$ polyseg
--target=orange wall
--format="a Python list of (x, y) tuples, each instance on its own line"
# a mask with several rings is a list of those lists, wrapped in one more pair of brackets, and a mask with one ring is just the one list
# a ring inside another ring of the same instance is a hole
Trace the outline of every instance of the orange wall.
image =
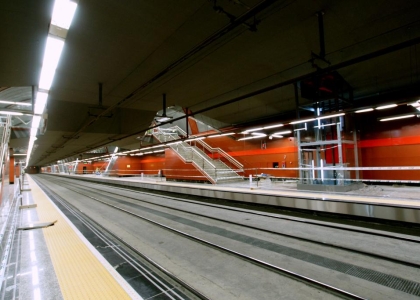
[[(278, 177), (296, 177), (299, 173), (295, 170), (288, 170), (288, 168), (297, 168), (298, 166), (297, 146), (295, 144), (295, 138), (291, 137), (269, 140), (271, 139), (259, 139), (240, 141), (239, 142), (227, 136), (206, 139), (205, 142), (213, 147), (219, 147), (244, 165), (245, 171), (245, 175), (265, 173)], [(278, 168), (273, 169), (273, 163), (278, 162)], [(282, 168), (284, 162), (285, 168)]]
[[(420, 125), (417, 119), (409, 121), (382, 124), (375, 119), (369, 124), (359, 119), (361, 125), (358, 144), (359, 162), (359, 167), (392, 166), (420, 166)], [(297, 147), (293, 136), (280, 139), (259, 139), (243, 141), (237, 141), (227, 136), (214, 138), (208, 138), (204, 141), (212, 146), (221, 148), (244, 165), (245, 171), (244, 175), (265, 173), (279, 177), (294, 178), (298, 177), (298, 171), (288, 169), (298, 167)], [(163, 175), (170, 179), (207, 180), (192, 164), (186, 164), (170, 149), (166, 149), (165, 154), (138, 156), (122, 156), (118, 158), (113, 168), (113, 173), (120, 176), (129, 175), (152, 175), (157, 174), (160, 169)], [(360, 178), (371, 179), (420, 180), (420, 171), (363, 171)], [(354, 166), (354, 150), (353, 145), (343, 144), (343, 155), (348, 166)], [(78, 164), (78, 171), (81, 175), (83, 166), (87, 167), (89, 173), (93, 172), (97, 167), (105, 169), (107, 162), (99, 162), (92, 164)], [(278, 162), (279, 168), (273, 169), (273, 162)], [(348, 135), (345, 139), (352, 140)], [(265, 148), (261, 145), (265, 141)], [(281, 167), (285, 161), (285, 168)], [(355, 178), (353, 171), (351, 178)]]
[[(92, 164), (88, 163), (84, 164), (85, 163), (78, 163), (76, 171), (76, 174), (92, 174), (94, 171), (95, 170)], [(83, 169), (85, 168), (86, 168), (84, 172)]]
[(10, 157), (9, 166), (10, 170), (9, 168), (9, 182), (10, 184), (14, 184), (15, 172), (15, 167), (14, 165), (15, 161), (14, 157)]
[(207, 178), (200, 172), (191, 164), (187, 164), (171, 149), (166, 149), (165, 152), (166, 163), (166, 167), (164, 171), (164, 175), (165, 175), (167, 179), (195, 180), (202, 181), (207, 181)]
[[(420, 166), (420, 124), (414, 124), (399, 122), (395, 122), (392, 127), (388, 123), (386, 128), (377, 128), (378, 132), (370, 132), (364, 135), (365, 139), (358, 143), (361, 150), (361, 157), (363, 166), (369, 167), (382, 166)], [(391, 171), (363, 171), (363, 178), (367, 179), (406, 180), (420, 180), (420, 171)], [(397, 125), (402, 124), (401, 127)]]
[(153, 156), (149, 155), (141, 156), (120, 156), (116, 161), (113, 167), (112, 173), (119, 176), (130, 175), (139, 175), (142, 173), (146, 175), (157, 175), (158, 171), (165, 168), (165, 158), (163, 154)]

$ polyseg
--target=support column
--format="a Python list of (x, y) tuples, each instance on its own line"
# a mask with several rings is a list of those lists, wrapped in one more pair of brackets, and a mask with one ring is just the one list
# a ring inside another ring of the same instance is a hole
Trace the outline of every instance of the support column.
[(189, 111), (188, 107), (185, 108), (186, 120), (186, 137), (188, 140), (189, 136)]
[(319, 55), (323, 60), (325, 57), (325, 47), (324, 28), (323, 17), (324, 13), (321, 11), (317, 13), (318, 18), (319, 32), (320, 51)]
[(15, 172), (15, 160), (13, 150), (13, 148), (10, 148), (9, 151), (9, 182), (10, 184), (14, 184)]
[[(342, 138), (340, 128), (340, 124), (337, 123), (336, 127), (337, 129), (338, 150), (339, 162), (339, 167), (343, 167), (343, 163), (342, 144)], [(342, 178), (337, 180), (337, 185), (343, 185), (344, 183), (344, 171), (340, 171), (336, 173)]]
[(301, 170), (302, 166), (302, 158), (301, 143), (300, 130), (298, 130), (296, 131), (297, 135), (298, 151), (298, 158), (299, 176), (299, 182), (303, 181), (302, 180), (303, 175), (303, 171)]
[[(353, 133), (354, 151), (354, 158), (355, 162), (354, 165), (357, 169), (359, 166), (358, 149), (357, 139), (357, 135), (356, 128), (354, 125)], [(360, 179), (359, 169), (355, 171), (356, 179)]]

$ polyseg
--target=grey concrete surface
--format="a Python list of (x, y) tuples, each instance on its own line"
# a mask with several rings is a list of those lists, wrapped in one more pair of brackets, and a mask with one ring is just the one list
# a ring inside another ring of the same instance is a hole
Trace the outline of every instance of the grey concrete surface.
[[(131, 218), (124, 214), (102, 206), (66, 189), (64, 184), (52, 184), (58, 193), (108, 228), (168, 269), (215, 299), (327, 299), (328, 296), (315, 289), (237, 259), (173, 234), (140, 220)], [(293, 255), (286, 255), (287, 251), (303, 252), (326, 261), (337, 261), (360, 268), (365, 268), (375, 272), (392, 275), (409, 280), (415, 280), (420, 277), (419, 269), (372, 258), (336, 249), (266, 233), (260, 231), (175, 211), (167, 208), (158, 208), (150, 204), (141, 203), (141, 207), (131, 205), (138, 202), (129, 200), (126, 205), (121, 201), (118, 205), (173, 227), (251, 256), (294, 271), (366, 297), (370, 299), (413, 299), (412, 295), (326, 267), (323, 263), (314, 263), (307, 260), (298, 259)], [(148, 200), (166, 204), (232, 221), (236, 221), (272, 230), (333, 243), (346, 247), (352, 247), (411, 261), (418, 262), (419, 244), (398, 241), (388, 238), (329, 229), (324, 227), (295, 223), (288, 221), (223, 210), (219, 208), (203, 207), (193, 203), (178, 203), (167, 198), (159, 196), (140, 195)], [(119, 190), (120, 197), (108, 193), (104, 199), (111, 197), (126, 201), (125, 195), (140, 196), (136, 193)], [(78, 182), (79, 185), (85, 185), (93, 190), (95, 185)], [(104, 192), (114, 190), (101, 185), (100, 190)]]

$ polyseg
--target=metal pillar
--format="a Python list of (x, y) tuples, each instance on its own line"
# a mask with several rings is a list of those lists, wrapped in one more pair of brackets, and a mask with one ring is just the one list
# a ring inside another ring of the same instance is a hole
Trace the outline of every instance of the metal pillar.
[[(356, 128), (353, 129), (353, 133), (354, 151), (354, 158), (355, 162), (354, 165), (357, 169), (359, 166), (358, 150), (357, 139), (357, 135)], [(356, 179), (358, 179), (360, 178), (359, 171), (360, 170), (356, 170), (355, 173)]]
[[(342, 138), (341, 136), (340, 125), (338, 121), (336, 127), (337, 128), (337, 132), (338, 148), (339, 163), (339, 167), (343, 167), (343, 163), (342, 146)], [(344, 183), (344, 171), (338, 171), (337, 174), (343, 179), (339, 179), (337, 182), (337, 185), (343, 185)]]
[(324, 13), (321, 11), (317, 13), (318, 18), (319, 34), (320, 50), (319, 57), (323, 59), (325, 58), (325, 45), (324, 28), (323, 17)]
[(297, 135), (298, 151), (298, 157), (299, 175), (299, 182), (302, 182), (303, 175), (303, 171), (301, 170), (302, 166), (302, 156), (301, 145), (301, 141), (300, 130), (296, 131)]
[(189, 136), (189, 111), (187, 106), (186, 109), (186, 114), (185, 119), (186, 117), (186, 138), (190, 137)]

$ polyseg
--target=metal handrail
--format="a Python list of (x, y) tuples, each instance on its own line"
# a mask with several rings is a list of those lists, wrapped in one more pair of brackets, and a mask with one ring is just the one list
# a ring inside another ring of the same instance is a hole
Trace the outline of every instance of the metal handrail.
[[(180, 143), (175, 145), (170, 145), (171, 148), (175, 150), (174, 148), (178, 146), (182, 146), (186, 151), (191, 151), (195, 153), (197, 153), (195, 154), (204, 160), (202, 161), (205, 161), (209, 164), (215, 169), (216, 169), (216, 166), (206, 157), (201, 154), (193, 147), (192, 146), (188, 147), (185, 146), (184, 143)], [(177, 153), (179, 152), (177, 151), (176, 151)], [(193, 159), (190, 160), (193, 161)], [(185, 157), (184, 159), (186, 160)]]
[[(11, 117), (9, 114), (6, 118), (6, 122), (4, 122), (4, 127), (2, 135), (1, 144), (0, 164), (0, 166), (2, 166), (4, 161), (5, 156), (6, 156), (8, 144), (10, 136)], [(2, 174), (2, 170), (0, 170), (0, 177)]]
[[(217, 183), (218, 179), (218, 175), (229, 172), (237, 172), (227, 166), (223, 161), (219, 159), (220, 163), (226, 166), (226, 170), (220, 169), (218, 172), (217, 166), (212, 163), (213, 159), (211, 158), (198, 148), (188, 143), (188, 140), (184, 141), (179, 140), (179, 134), (187, 136), (187, 133), (178, 126), (174, 126), (169, 128), (154, 128), (153, 135), (161, 142), (180, 141), (177, 144), (168, 145), (172, 150), (186, 162), (194, 164), (200, 172), (208, 178), (212, 183)], [(243, 170), (243, 165), (237, 161), (220, 148), (214, 148), (200, 140), (193, 140), (196, 141), (211, 153), (217, 153), (226, 159), (240, 170), (239, 171)], [(191, 151), (192, 158), (184, 157), (180, 152), (179, 146), (185, 152)], [(214, 171), (214, 175), (209, 174), (209, 170)], [(198, 157), (201, 161), (194, 160), (194, 157)]]
[[(222, 149), (218, 147), (216, 148), (213, 147), (201, 140), (195, 140), (193, 141), (197, 142), (209, 151), (209, 152), (214, 153), (216, 152), (222, 156), (239, 169), (243, 169), (244, 166), (238, 161), (231, 156)], [(187, 133), (178, 126), (175, 126), (167, 129), (169, 129), (174, 128), (180, 132), (185, 135), (187, 135)]]
[[(213, 183), (217, 183), (217, 169), (215, 165), (209, 160), (209, 158), (204, 156), (192, 146), (184, 142), (181, 142), (173, 145), (169, 145), (171, 149), (173, 149), (177, 155), (181, 157), (181, 159), (192, 164), (196, 165), (197, 169)], [(163, 142), (167, 142), (168, 140), (166, 139), (163, 141), (158, 137), (162, 137), (160, 136), (170, 137), (169, 141), (177, 140), (173, 135), (173, 133), (166, 133), (161, 131), (164, 131), (159, 129), (161, 128), (156, 128), (157, 135), (155, 134), (159, 141)], [(180, 154), (178, 147), (182, 147), (185, 152), (191, 151), (192, 155), (191, 159)], [(213, 169), (215, 173), (215, 179), (206, 171), (205, 164), (209, 165)], [(196, 157), (198, 156), (201, 160), (202, 166), (194, 160), (194, 152)]]

